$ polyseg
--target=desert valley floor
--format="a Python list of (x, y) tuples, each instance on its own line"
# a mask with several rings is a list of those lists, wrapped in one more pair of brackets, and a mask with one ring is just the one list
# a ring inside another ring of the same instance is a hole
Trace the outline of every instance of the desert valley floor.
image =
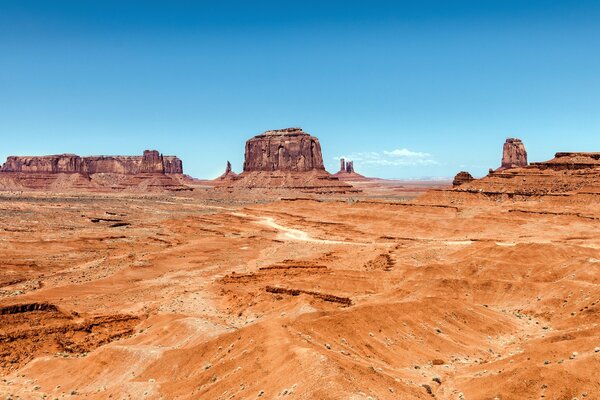
[(6, 399), (75, 398), (100, 399), (423, 399), (600, 399), (600, 204), (596, 201), (555, 197), (500, 201), (473, 196), (467, 200), (435, 190), (418, 198), (296, 199), (273, 201), (241, 201), (213, 200), (190, 193), (172, 195), (5, 193), (0, 195), (0, 390)]

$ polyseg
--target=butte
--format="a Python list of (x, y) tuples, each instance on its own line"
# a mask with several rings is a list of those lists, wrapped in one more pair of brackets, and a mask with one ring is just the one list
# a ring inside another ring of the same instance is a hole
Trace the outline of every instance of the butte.
[(288, 128), (276, 130), (269, 130), (250, 139), (246, 142), (243, 172), (219, 183), (217, 187), (231, 190), (244, 189), (280, 189), (298, 191), (305, 193), (346, 193), (358, 191), (350, 185), (340, 180), (326, 171), (323, 162), (321, 147), (318, 139), (305, 132), (300, 128)]

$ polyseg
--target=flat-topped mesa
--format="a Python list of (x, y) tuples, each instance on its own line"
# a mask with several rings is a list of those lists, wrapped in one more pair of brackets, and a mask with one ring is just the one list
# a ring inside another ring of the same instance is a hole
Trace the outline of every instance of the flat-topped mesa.
[(503, 149), (503, 154), (502, 158), (501, 167), (497, 170), (501, 170), (513, 168), (524, 167), (528, 165), (527, 157), (527, 153), (524, 145), (521, 139), (515, 138), (507, 138), (504, 144)]
[(244, 172), (259, 171), (290, 171), (299, 172), (315, 170), (325, 170), (322, 157), (320, 144), (317, 138), (312, 136), (305, 132), (300, 128), (285, 128), (287, 129), (271, 130), (267, 131), (250, 139), (246, 142), (245, 153)]
[(596, 168), (600, 167), (600, 152), (559, 152), (555, 154), (555, 158), (551, 160), (543, 162), (535, 162), (529, 165), (542, 169), (565, 170), (574, 170)]
[(9, 156), (4, 164), (0, 169), (0, 172), (25, 173), (44, 173), (48, 174), (69, 173), (93, 174), (100, 173), (108, 173), (134, 175), (142, 173), (163, 174), (183, 174), (182, 160), (175, 156), (165, 156), (154, 150), (145, 150), (142, 156), (98, 156), (82, 157), (72, 154), (66, 154), (43, 156)]
[(312, 194), (329, 194), (352, 193), (359, 191), (347, 183), (340, 181), (337, 177), (330, 174), (325, 170), (319, 140), (298, 128), (288, 128), (276, 130), (269, 130), (248, 140), (245, 146), (245, 158), (243, 171), (238, 175), (231, 173), (217, 178), (216, 188), (230, 191), (254, 189), (270, 191), (275, 190), (291, 191)]

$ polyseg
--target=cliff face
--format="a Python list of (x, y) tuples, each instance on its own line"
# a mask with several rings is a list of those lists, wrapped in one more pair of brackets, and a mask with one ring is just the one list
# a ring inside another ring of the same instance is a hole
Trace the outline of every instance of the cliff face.
[(244, 168), (244, 172), (259, 171), (292, 171), (299, 172), (315, 170), (324, 170), (323, 162), (320, 144), (317, 138), (303, 132), (301, 128), (288, 128), (286, 129), (267, 131), (250, 139), (246, 143)]
[(525, 147), (523, 143), (520, 139), (514, 138), (507, 138), (504, 144), (503, 149), (503, 155), (500, 169), (507, 169), (528, 166), (527, 153)]
[(341, 193), (358, 192), (353, 187), (328, 173), (324, 168), (320, 144), (317, 138), (310, 135), (298, 128), (289, 128), (285, 129), (267, 131), (246, 141), (244, 170), (241, 174), (235, 175), (231, 172), (225, 174), (218, 179), (217, 187), (231, 191), (239, 190), (244, 191), (251, 189), (270, 189), (299, 191), (305, 193)]
[(84, 174), (109, 173), (135, 175), (140, 173), (183, 174), (182, 161), (174, 156), (162, 156), (157, 150), (145, 150), (143, 156), (100, 156), (82, 157), (72, 154), (67, 154), (44, 156), (23, 157), (17, 156), (10, 156), (1, 168), (0, 172), (27, 173), (79, 173)]

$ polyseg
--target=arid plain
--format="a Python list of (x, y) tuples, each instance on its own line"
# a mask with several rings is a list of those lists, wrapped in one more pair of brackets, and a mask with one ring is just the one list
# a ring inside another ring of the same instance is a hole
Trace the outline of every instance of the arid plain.
[(132, 192), (8, 191), (0, 193), (0, 375), (0, 391), (6, 398), (173, 399), (505, 399), (598, 399), (600, 359), (600, 206), (597, 168), (583, 168), (511, 167), (454, 187), (365, 180), (351, 183), (356, 190), (343, 193), (256, 192), (238, 187), (243, 178), (213, 189), (197, 181), (193, 190), (149, 193)]
[[(49, 196), (4, 194), (1, 198), (0, 256), (3, 261), (1, 345), (2, 392), (23, 398), (84, 396), (88, 398), (280, 398), (430, 398), (429, 392), (439, 398), (494, 399), (550, 398), (565, 399), (598, 393), (600, 291), (597, 270), (600, 264), (599, 207), (595, 204), (569, 204), (569, 213), (552, 201), (444, 201), (437, 196), (408, 202), (294, 200), (251, 204), (218, 202), (186, 196)], [(11, 306), (38, 304), (31, 311), (10, 313)]]

